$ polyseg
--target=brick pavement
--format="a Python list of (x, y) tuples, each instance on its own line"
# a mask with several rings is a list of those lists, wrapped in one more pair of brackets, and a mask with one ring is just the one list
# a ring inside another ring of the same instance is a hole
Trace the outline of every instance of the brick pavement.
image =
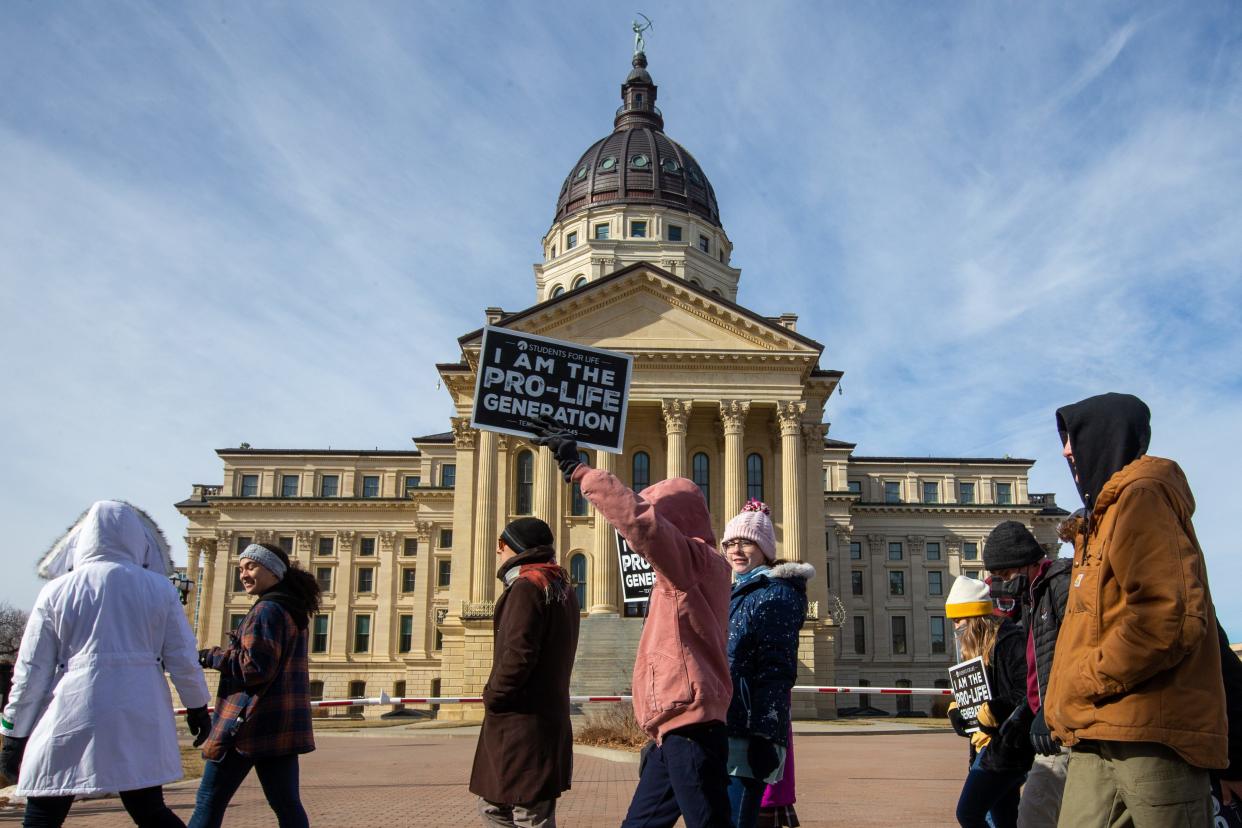
[[(302, 758), (302, 794), (312, 825), (358, 828), (405, 826), (478, 826), (472, 797), (465, 788), (476, 740), (472, 732), (401, 729), (368, 730), (355, 734), (318, 734), (319, 750)], [(951, 733), (925, 732), (910, 734), (798, 734), (797, 739), (799, 813), (805, 826), (954, 825), (953, 810), (966, 769), (965, 742)], [(619, 826), (636, 781), (637, 764), (580, 754), (575, 757), (574, 787), (561, 799), (557, 821), (565, 828)], [(226, 828), (275, 825), (274, 818), (252, 773), (237, 793), (225, 819)], [(132, 824), (115, 798), (75, 803), (68, 825), (92, 828), (119, 828)], [(196, 781), (168, 786), (165, 799), (185, 819), (191, 813)], [(20, 822), (20, 811), (0, 810), (0, 823)]]

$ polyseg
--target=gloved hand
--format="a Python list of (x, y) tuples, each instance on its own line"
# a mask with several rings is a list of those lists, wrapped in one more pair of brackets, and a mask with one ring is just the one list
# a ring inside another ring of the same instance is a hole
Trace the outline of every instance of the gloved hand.
[(3, 736), (3, 745), (0, 749), (0, 775), (7, 778), (9, 784), (17, 784), (22, 760), (28, 737)]
[(198, 747), (205, 742), (211, 730), (212, 721), (206, 705), (200, 707), (187, 709), (186, 716), (187, 727), (194, 738), (193, 747)]
[(747, 760), (754, 778), (764, 780), (775, 771), (779, 764), (779, 755), (775, 744), (767, 738), (753, 736), (748, 739)]
[(1026, 702), (1018, 705), (1011, 714), (1000, 727), (999, 738), (1001, 749), (1007, 751), (1019, 751), (1024, 750), (1029, 739), (1030, 728), (1034, 715)]
[(1035, 714), (1030, 727), (1030, 738), (1036, 752), (1041, 755), (1052, 756), (1060, 753), (1060, 747), (1052, 735), (1046, 721), (1042, 707)]
[(576, 441), (568, 432), (560, 429), (554, 424), (542, 418), (534, 417), (531, 422), (538, 428), (534, 442), (539, 445), (549, 447), (566, 482), (571, 482), (573, 473), (582, 463)]
[(966, 729), (966, 723), (964, 718), (957, 707), (953, 706), (948, 709), (947, 716), (955, 732), (962, 737), (970, 737)]
[(206, 649), (198, 650), (198, 661), (201, 667), (208, 669), (214, 669), (214, 648), (210, 648)]

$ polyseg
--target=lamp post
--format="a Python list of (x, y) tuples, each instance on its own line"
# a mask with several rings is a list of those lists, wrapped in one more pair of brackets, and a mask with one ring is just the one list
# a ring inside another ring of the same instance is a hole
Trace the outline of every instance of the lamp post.
[(181, 604), (188, 605), (189, 595), (194, 585), (185, 572), (177, 572), (169, 576), (169, 580), (178, 591)]

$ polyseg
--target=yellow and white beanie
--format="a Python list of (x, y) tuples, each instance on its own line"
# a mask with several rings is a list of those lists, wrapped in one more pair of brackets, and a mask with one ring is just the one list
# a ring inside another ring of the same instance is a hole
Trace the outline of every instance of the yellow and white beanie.
[(982, 580), (965, 576), (958, 576), (954, 582), (946, 601), (945, 608), (946, 615), (951, 619), (988, 616), (994, 612), (988, 584)]

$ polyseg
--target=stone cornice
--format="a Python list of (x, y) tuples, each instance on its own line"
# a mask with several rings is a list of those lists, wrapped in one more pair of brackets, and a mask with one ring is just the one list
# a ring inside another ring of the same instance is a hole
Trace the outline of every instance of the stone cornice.
[(390, 510), (407, 508), (416, 512), (420, 500), (426, 499), (445, 500), (453, 498), (453, 490), (446, 489), (432, 493), (424, 493), (406, 498), (210, 498), (205, 504), (192, 510), (185, 507), (178, 507), (183, 514), (195, 513), (208, 514), (224, 509), (255, 509), (277, 507), (300, 510), (317, 509), (381, 509)]
[(904, 513), (919, 512), (932, 514), (991, 515), (1003, 516), (1018, 513), (1030, 515), (1039, 513), (1043, 507), (1036, 505), (964, 504), (948, 504), (898, 503), (894, 504), (859, 502), (851, 508), (851, 512), (884, 513)]

